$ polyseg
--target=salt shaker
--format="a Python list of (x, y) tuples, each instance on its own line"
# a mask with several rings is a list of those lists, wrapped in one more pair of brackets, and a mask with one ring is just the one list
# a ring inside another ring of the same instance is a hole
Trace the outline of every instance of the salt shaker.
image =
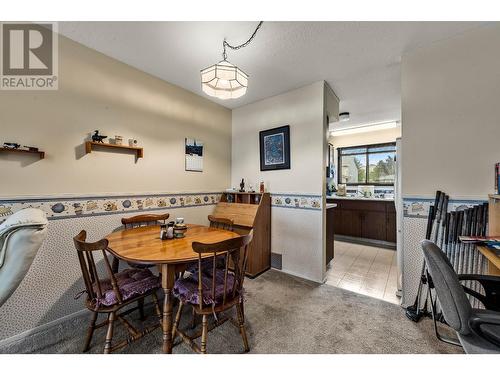
[(174, 237), (174, 222), (172, 221), (168, 223), (168, 226), (166, 230), (166, 238), (171, 239)]

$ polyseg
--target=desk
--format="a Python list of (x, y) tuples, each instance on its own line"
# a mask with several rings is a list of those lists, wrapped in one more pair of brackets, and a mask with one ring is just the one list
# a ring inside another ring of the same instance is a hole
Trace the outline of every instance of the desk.
[[(198, 260), (198, 254), (192, 250), (192, 242), (214, 243), (241, 236), (238, 233), (199, 225), (188, 225), (188, 229), (183, 239), (159, 240), (160, 226), (149, 226), (123, 230), (112, 233), (105, 238), (109, 241), (108, 249), (115, 256), (126, 261), (143, 264), (157, 264), (161, 270), (161, 281), (165, 296), (163, 307), (162, 323), (163, 339), (163, 353), (172, 353), (172, 315), (173, 301), (172, 292), (176, 273), (184, 271), (189, 264)], [(203, 257), (211, 257), (210, 253)]]
[(488, 273), (491, 275), (499, 275), (500, 277), (500, 257), (497, 256), (494, 252), (494, 251), (484, 246), (477, 246), (478, 251), (488, 260)]

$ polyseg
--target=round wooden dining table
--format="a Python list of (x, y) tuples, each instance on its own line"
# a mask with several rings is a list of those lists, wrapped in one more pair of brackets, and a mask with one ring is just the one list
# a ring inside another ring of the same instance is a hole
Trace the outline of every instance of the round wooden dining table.
[(144, 264), (157, 264), (161, 272), (161, 283), (165, 296), (163, 306), (162, 320), (163, 342), (163, 353), (172, 353), (172, 316), (173, 304), (172, 291), (177, 273), (184, 271), (189, 264), (198, 260), (198, 254), (192, 250), (192, 242), (214, 243), (241, 236), (237, 233), (225, 230), (199, 225), (187, 224), (188, 228), (184, 238), (180, 238), (165, 240), (160, 240), (160, 226), (147, 226), (117, 231), (105, 237), (109, 241), (108, 250), (116, 257), (128, 262)]

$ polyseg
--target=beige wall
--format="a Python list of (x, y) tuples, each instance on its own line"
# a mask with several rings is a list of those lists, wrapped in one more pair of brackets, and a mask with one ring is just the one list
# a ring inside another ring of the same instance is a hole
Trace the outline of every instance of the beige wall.
[[(0, 197), (12, 197), (68, 194), (78, 196), (88, 196), (119, 192), (137, 194), (152, 192), (195, 192), (222, 191), (230, 184), (231, 132), (231, 111), (194, 94), (149, 75), (65, 38), (59, 37), (59, 90), (51, 92), (14, 92), (0, 91), (0, 118), (1, 140), (36, 146), (46, 152), (46, 158), (40, 161), (31, 156), (0, 154)], [(98, 240), (120, 226), (120, 219), (131, 214), (117, 211), (104, 215), (94, 215), (49, 221), (48, 236), (25, 278), (11, 297), (0, 309), (0, 340), (27, 333), (84, 309), (83, 298), (76, 301), (73, 297), (84, 287), (71, 238), (82, 229), (88, 232), (90, 240)], [(137, 138), (144, 149), (144, 158), (134, 162), (133, 154), (102, 151), (84, 155), (83, 142), (89, 132), (97, 128), (109, 136), (119, 134), (127, 138)], [(204, 173), (184, 171), (184, 137), (193, 137), (203, 140), (205, 145)], [(213, 204), (204, 206), (168, 208), (154, 213), (169, 212), (172, 218), (183, 216), (188, 223), (207, 224), (207, 216), (213, 212)]]
[[(322, 194), (323, 158), (323, 98), (324, 82), (322, 81), (286, 93), (262, 100), (233, 110), (232, 115), (232, 166), (231, 180), (232, 186), (237, 186), (242, 178), (254, 185), (264, 180), (267, 189), (271, 192), (294, 192)], [(281, 126), (290, 124), (291, 169), (260, 172), (259, 131)]]
[[(220, 191), (228, 186), (230, 181), (231, 134), (231, 111), (206, 99), (158, 79), (61, 36), (59, 40), (59, 91), (31, 91), (19, 92), (0, 91), (0, 116), (1, 140), (36, 146), (46, 152), (46, 158), (40, 161), (33, 157), (8, 154), (0, 155), (1, 175), (0, 196), (7, 197), (26, 195), (78, 194), (132, 192)], [(144, 157), (135, 163), (133, 155), (113, 152), (96, 152), (84, 154), (83, 141), (94, 128), (109, 136), (122, 135), (126, 140), (136, 137), (144, 148)], [(196, 137), (205, 143), (204, 172), (185, 172), (184, 167), (184, 137)]]
[(499, 141), (500, 135), (500, 25), (494, 24), (420, 49), (402, 57), (402, 111), (403, 141), (402, 149), (404, 154), (402, 171), (403, 175), (403, 195), (408, 196), (432, 196), (437, 188), (449, 193), (452, 198), (484, 198), (494, 190), (493, 164), (500, 161)]
[[(327, 110), (335, 116), (338, 111), (338, 102), (333, 101), (324, 82), (322, 81), (233, 110), (232, 121), (232, 185), (237, 186), (242, 178), (255, 186), (261, 180), (265, 180), (266, 188), (272, 193), (286, 193), (309, 194), (324, 197), (325, 155), (327, 141), (326, 134), (327, 127), (326, 118)], [(314, 210), (287, 208), (273, 206), (271, 215), (272, 219), (271, 224), (272, 229), (271, 248), (272, 252), (281, 254), (283, 271), (315, 281), (322, 281), (324, 272), (324, 218), (322, 210)], [(291, 168), (286, 170), (260, 172), (259, 145), (259, 131), (290, 124)]]

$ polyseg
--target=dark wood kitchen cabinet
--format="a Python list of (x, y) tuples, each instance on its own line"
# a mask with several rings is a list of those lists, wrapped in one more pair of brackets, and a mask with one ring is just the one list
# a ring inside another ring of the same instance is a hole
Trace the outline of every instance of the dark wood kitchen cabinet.
[(326, 212), (326, 265), (328, 265), (334, 257), (334, 229), (335, 207), (327, 207)]
[(396, 213), (395, 206), (395, 204), (388, 205), (387, 210), (387, 234), (386, 234), (388, 243), (389, 242), (396, 243), (396, 234), (397, 230), (396, 223)]
[(361, 237), (365, 238), (381, 240), (387, 241), (387, 227), (386, 223), (387, 217), (386, 212), (366, 210), (361, 214), (362, 218), (362, 230)]
[(339, 206), (335, 209), (334, 222), (335, 234), (350, 237), (376, 240), (394, 243), (396, 242), (396, 215), (394, 201), (374, 201), (358, 199), (328, 199), (328, 202), (335, 203)]
[(335, 217), (337, 221), (334, 225), (336, 229), (335, 234), (342, 234), (353, 237), (362, 237), (362, 218), (357, 211), (348, 209), (339, 209), (340, 206), (338, 206), (337, 210), (337, 214)]

